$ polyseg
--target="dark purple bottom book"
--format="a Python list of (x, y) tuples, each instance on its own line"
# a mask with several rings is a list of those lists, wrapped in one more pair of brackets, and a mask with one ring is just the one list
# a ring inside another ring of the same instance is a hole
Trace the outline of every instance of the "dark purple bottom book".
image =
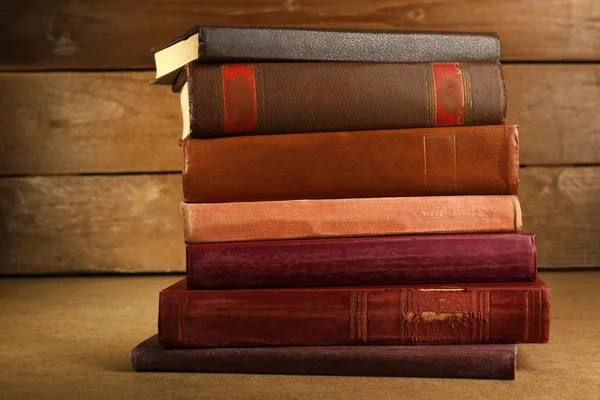
[(448, 345), (426, 346), (322, 346), (247, 348), (207, 348), (165, 349), (161, 347), (155, 335), (136, 346), (132, 351), (132, 368), (137, 371), (242, 373), (273, 374), (328, 375), (416, 377), (502, 379), (515, 379), (517, 344), (493, 345)]

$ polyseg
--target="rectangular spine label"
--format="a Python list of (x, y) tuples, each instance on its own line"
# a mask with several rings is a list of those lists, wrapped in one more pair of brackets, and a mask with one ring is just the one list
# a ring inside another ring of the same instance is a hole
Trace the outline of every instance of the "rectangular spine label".
[(222, 67), (223, 90), (224, 98), (224, 116), (223, 120), (224, 124), (224, 130), (226, 133), (249, 132), (256, 130), (257, 124), (257, 105), (255, 75), (255, 70), (254, 66), (248, 65), (226, 65)]
[(435, 110), (435, 126), (450, 126), (463, 125), (465, 122), (464, 109), (465, 111), (465, 102), (463, 78), (460, 64), (456, 63), (432, 63), (434, 87)]

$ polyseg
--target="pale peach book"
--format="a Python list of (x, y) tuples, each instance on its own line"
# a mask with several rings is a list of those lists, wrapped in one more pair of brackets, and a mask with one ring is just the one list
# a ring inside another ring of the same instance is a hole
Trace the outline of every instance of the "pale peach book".
[(516, 196), (499, 195), (495, 196), (453, 196), (309, 200), (221, 203), (182, 203), (184, 222), (184, 235), (186, 243), (227, 242), (313, 238), (432, 234), (520, 232), (522, 227), (520, 204)]

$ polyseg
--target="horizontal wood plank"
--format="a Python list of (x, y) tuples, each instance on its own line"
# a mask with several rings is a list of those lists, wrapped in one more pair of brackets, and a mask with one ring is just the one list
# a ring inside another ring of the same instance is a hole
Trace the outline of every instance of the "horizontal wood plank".
[(535, 167), (521, 169), (521, 182), (519, 196), (522, 205), (523, 221), (523, 230), (537, 234), (538, 259), (541, 266), (548, 268), (561, 267), (600, 267), (600, 167)]
[[(181, 198), (181, 180), (178, 174), (155, 175), (0, 178), (0, 274), (28, 274), (118, 272), (149, 272), (184, 271), (184, 253), (182, 219), (179, 209)], [(600, 167), (537, 167), (522, 169), (520, 198), (523, 210), (524, 230), (538, 234), (539, 263), (545, 268), (600, 266)]]
[(104, 0), (90, 0), (82, 2), (59, 0), (11, 1), (0, 9), (0, 19), (3, 33), (0, 37), (0, 70), (99, 69), (152, 68), (152, 59), (149, 49), (169, 41), (194, 25), (281, 26), (378, 29), (485, 31), (498, 32), (502, 40), (503, 60), (600, 60), (600, 36), (598, 32), (600, 6), (596, 0), (442, 0), (432, 2), (409, 0), (338, 0), (327, 2), (319, 0), (251, 0), (190, 2), (177, 0), (167, 2), (155, 0), (136, 1)]
[[(180, 149), (177, 144), (181, 133), (181, 119), (178, 97), (165, 86), (155, 87), (148, 84), (152, 76), (150, 72), (117, 72), (109, 73), (0, 73), (0, 118), (3, 122), (3, 133), (0, 137), (0, 175), (32, 175), (92, 173), (180, 171)], [(600, 164), (600, 65), (550, 65), (526, 64), (504, 66), (509, 102), (507, 121), (521, 125), (521, 163), (527, 165)]]
[(11, 178), (0, 179), (0, 274), (123, 272), (183, 271), (184, 267), (184, 253), (182, 219), (179, 207), (182, 196), (180, 175), (174, 174), (164, 175), (94, 176)]
[(508, 104), (507, 111), (507, 119), (509, 123), (520, 124), (520, 134), (521, 164), (528, 165), (585, 164), (600, 163), (600, 86), (600, 64), (574, 65), (557, 64), (551, 65), (528, 64), (504, 65), (504, 74), (506, 83)]
[(0, 174), (21, 175), (59, 174), (64, 173), (123, 172), (179, 170), (181, 163), (181, 150), (178, 146), (178, 140), (181, 136), (182, 122), (178, 98), (166, 87), (157, 87), (149, 85), (150, 73), (18, 73), (14, 74), (0, 74), (0, 118), (3, 132), (0, 136)]

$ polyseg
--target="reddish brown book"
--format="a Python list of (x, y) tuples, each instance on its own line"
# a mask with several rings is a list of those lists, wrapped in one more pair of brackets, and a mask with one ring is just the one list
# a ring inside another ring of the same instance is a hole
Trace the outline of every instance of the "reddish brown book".
[(136, 346), (132, 351), (132, 366), (135, 371), (200, 372), (280, 374), (378, 376), (501, 379), (514, 379), (516, 366), (517, 344), (494, 345), (470, 345), (466, 346), (450, 345), (428, 346), (309, 346), (226, 348), (206, 348), (164, 349), (159, 343), (156, 335)]
[(241, 137), (209, 140), (189, 139), (183, 142), (183, 181), (184, 201), (191, 203), (261, 201), (285, 200), (455, 195), (492, 195), (517, 194), (519, 179), (519, 152), (518, 127), (514, 125), (455, 127), (376, 131), (365, 131)]
[(400, 63), (333, 62), (323, 63), (305, 62), (301, 63), (211, 64), (191, 63), (187, 65), (187, 82), (182, 91), (182, 104), (185, 121), (189, 114), (189, 126), (184, 126), (192, 137), (198, 138), (291, 133), (373, 130), (444, 126), (504, 124), (506, 111), (505, 87), (500, 62)]
[(531, 234), (462, 234), (458, 235), (435, 235), (358, 238), (346, 238), (197, 244), (186, 245), (187, 284), (189, 289), (265, 288), (276, 287), (300, 287), (421, 283), (481, 282), (534, 280), (537, 268), (535, 236)]
[(184, 222), (184, 236), (186, 243), (202, 243), (313, 238), (381, 236), (420, 234), (483, 233), (519, 232), (521, 228), (521, 211), (517, 196), (438, 196), (427, 197), (373, 198), (321, 200), (301, 200), (262, 202), (192, 204), (182, 203)]
[(160, 292), (159, 312), (159, 341), (164, 347), (226, 347), (249, 346), (335, 345), (466, 344), (509, 343), (543, 343), (548, 341), (550, 320), (550, 290), (538, 277), (530, 282), (343, 287), (221, 290), (188, 290), (185, 279)]

